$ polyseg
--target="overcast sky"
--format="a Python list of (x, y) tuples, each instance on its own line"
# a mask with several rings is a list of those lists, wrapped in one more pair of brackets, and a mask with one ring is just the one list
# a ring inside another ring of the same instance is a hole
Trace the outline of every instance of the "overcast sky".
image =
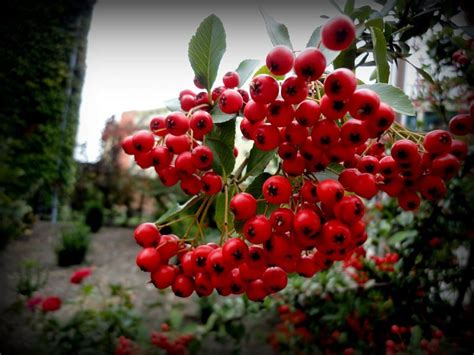
[[(90, 161), (98, 160), (100, 152), (100, 136), (106, 119), (112, 115), (131, 110), (153, 109), (162, 106), (163, 101), (177, 96), (180, 90), (193, 87), (192, 80), (194, 76), (187, 57), (188, 42), (201, 21), (213, 12), (223, 21), (227, 38), (227, 49), (222, 61), (216, 82), (218, 86), (222, 74), (237, 67), (241, 60), (249, 58), (264, 60), (266, 54), (272, 47), (265, 28), (264, 22), (258, 10), (259, 5), (263, 6), (275, 19), (287, 25), (295, 49), (303, 49), (314, 28), (325, 22), (319, 15), (335, 16), (337, 12), (331, 4), (318, 1), (291, 0), (284, 3), (269, 0), (256, 2), (234, 1), (195, 1), (191, 5), (188, 1), (176, 0), (170, 5), (158, 0), (154, 2), (139, 0), (132, 1), (98, 0), (94, 12), (88, 39), (87, 68), (80, 111), (80, 122), (77, 140), (78, 144), (87, 143), (86, 158)], [(76, 154), (79, 159), (83, 160), (85, 156)]]

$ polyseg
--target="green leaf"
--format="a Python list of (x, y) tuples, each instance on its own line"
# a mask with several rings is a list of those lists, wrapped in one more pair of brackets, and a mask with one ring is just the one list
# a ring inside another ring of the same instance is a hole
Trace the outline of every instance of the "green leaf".
[(351, 17), (353, 19), (358, 19), (360, 23), (364, 22), (370, 16), (374, 10), (369, 6), (363, 6), (361, 7), (356, 9), (352, 12)]
[(241, 62), (236, 70), (236, 71), (239, 75), (240, 79), (239, 83), (239, 87), (241, 87), (246, 83), (258, 66), (260, 62), (259, 60), (253, 59), (246, 59)]
[(189, 61), (194, 71), (195, 75), (205, 88), (209, 91), (212, 87), (217, 75), (218, 68), (223, 55), (226, 49), (226, 34), (222, 22), (216, 15), (212, 14), (202, 21), (189, 43), (188, 52)]
[(379, 29), (382, 30), (384, 29), (384, 23), (383, 18), (377, 17), (378, 18), (373, 18), (369, 20), (366, 21), (365, 25), (367, 28), (374, 27)]
[(339, 52), (339, 55), (334, 59), (333, 64), (335, 69), (342, 68), (342, 67), (347, 68), (353, 70), (355, 67), (355, 61), (357, 54), (357, 50), (355, 42), (350, 46), (350, 47), (343, 51)]
[(388, 243), (391, 245), (395, 245), (403, 243), (405, 240), (413, 238), (417, 236), (418, 232), (415, 230), (404, 230), (395, 233), (388, 239)]
[(221, 123), (215, 125), (213, 130), (210, 134), (206, 136), (205, 145), (209, 147), (212, 150), (214, 158), (213, 163), (213, 168), (215, 172), (225, 177), (231, 173), (234, 167), (235, 159), (233, 152), (235, 136), (235, 120), (228, 120), (228, 121)]
[(246, 187), (246, 192), (250, 194), (256, 198), (257, 199), (261, 198), (263, 195), (262, 188), (263, 184), (268, 178), (272, 176), (271, 174), (264, 172), (257, 176), (247, 188)]
[(182, 312), (176, 309), (172, 309), (169, 316), (170, 317), (169, 321), (171, 329), (175, 331), (180, 330), (183, 320), (183, 317)]
[[(225, 192), (220, 192), (217, 196), (214, 219), (219, 230), (222, 232), (224, 226), (226, 205), (225, 207)], [(227, 220), (228, 232), (234, 227), (234, 217), (227, 205)], [(235, 188), (233, 185), (228, 188), (228, 200), (227, 202), (229, 205), (231, 197), (235, 194)]]
[(218, 104), (216, 104), (212, 110), (211, 113), (212, 118), (214, 123), (223, 123), (231, 120), (236, 118), (237, 116), (237, 114), (226, 114), (221, 111)]
[(414, 64), (409, 61), (406, 60), (406, 62), (412, 66), (424, 79), (430, 83), (434, 84), (434, 81), (430, 74), (429, 74), (423, 69), (414, 65)]
[(185, 210), (195, 204), (200, 198), (196, 196), (187, 201), (183, 204), (182, 204), (175, 203), (175, 205), (169, 209), (162, 215), (160, 217), (155, 223), (157, 224), (161, 224), (172, 219), (173, 218), (177, 216)]
[(171, 99), (164, 101), (164, 104), (167, 109), (172, 112), (181, 110), (181, 105), (179, 99), (180, 98), (175, 98)]
[(278, 22), (272, 17), (260, 6), (260, 11), (264, 19), (267, 31), (271, 41), (274, 46), (279, 45), (284, 45), (292, 49), (293, 49), (292, 43), (291, 43), (288, 30), (286, 26)]
[(349, 16), (351, 16), (351, 15), (354, 10), (354, 8), (355, 0), (346, 0), (346, 2), (344, 8), (344, 13)]
[(264, 170), (275, 154), (275, 150), (269, 151), (263, 151), (258, 149), (254, 144), (249, 154), (249, 158), (247, 166), (246, 176), (256, 176), (263, 172)]
[(415, 349), (419, 348), (420, 342), (422, 338), (422, 330), (420, 326), (418, 325), (414, 325), (416, 326), (411, 327), (411, 334), (410, 341), (410, 345)]
[(374, 48), (374, 52), (373, 53), (376, 64), (377, 70), (377, 81), (383, 83), (387, 83), (389, 78), (390, 70), (389, 65), (387, 61), (387, 51), (385, 38), (383, 32), (378, 28), (374, 27), (370, 27), (371, 36)]
[(277, 80), (282, 80), (286, 77), (283, 75), (278, 76), (271, 73), (266, 65), (262, 65), (254, 74), (253, 77), (263, 74), (269, 75), (273, 77)]
[(344, 13), (340, 6), (339, 5), (335, 0), (329, 0), (330, 2), (340, 13)]
[(380, 97), (381, 101), (391, 106), (396, 112), (407, 115), (411, 116), (415, 114), (415, 110), (410, 99), (408, 97), (402, 90), (389, 84), (377, 83), (376, 84), (366, 85), (359, 85), (358, 88), (367, 88), (372, 90), (376, 92)]
[(321, 28), (322, 26), (320, 25), (313, 31), (306, 45), (307, 49), (309, 47), (317, 47), (317, 46), (320, 42), (321, 32)]

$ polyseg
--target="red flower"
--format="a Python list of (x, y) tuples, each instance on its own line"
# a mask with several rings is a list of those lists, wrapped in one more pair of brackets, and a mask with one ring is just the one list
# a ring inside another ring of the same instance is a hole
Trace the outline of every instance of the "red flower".
[(70, 282), (74, 284), (80, 284), (84, 279), (92, 274), (92, 269), (87, 267), (79, 269), (73, 273), (70, 279)]
[(26, 301), (26, 305), (27, 307), (30, 311), (34, 311), (37, 307), (42, 301), (43, 300), (41, 296), (33, 296)]
[(42, 302), (41, 306), (43, 311), (45, 312), (49, 312), (58, 310), (61, 306), (62, 302), (60, 298), (55, 296), (52, 296), (47, 298)]

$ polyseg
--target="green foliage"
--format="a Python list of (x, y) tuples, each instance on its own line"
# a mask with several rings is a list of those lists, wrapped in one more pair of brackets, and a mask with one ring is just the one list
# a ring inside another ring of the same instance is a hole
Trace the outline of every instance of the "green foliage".
[(414, 107), (411, 101), (408, 97), (403, 91), (398, 88), (388, 84), (380, 83), (368, 85), (358, 85), (358, 88), (367, 88), (372, 90), (377, 93), (380, 97), (381, 101), (391, 106), (394, 111), (404, 114), (409, 115), (414, 115), (415, 111)]
[(373, 52), (376, 66), (377, 74), (377, 83), (388, 83), (390, 71), (389, 65), (387, 61), (387, 54), (386, 43), (385, 38), (381, 29), (371, 25), (370, 31), (374, 48)]
[(223, 123), (216, 124), (214, 129), (210, 134), (206, 136), (205, 144), (212, 150), (214, 158), (213, 163), (213, 170), (225, 177), (232, 173), (235, 163), (235, 158), (233, 154), (235, 135), (235, 120), (230, 120)]
[(0, 135), (3, 147), (9, 154), (0, 157), (0, 166), (22, 169), (23, 174), (20, 179), (11, 179), (2, 183), (8, 195), (13, 201), (26, 196), (26, 201), (38, 212), (47, 209), (53, 189), (58, 189), (63, 200), (69, 194), (74, 178), (73, 150), (75, 143), (81, 90), (83, 81), (87, 31), (88, 33), (93, 1), (77, 3), (73, 1), (50, 2), (27, 0), (17, 4), (9, 2), (1, 9), (5, 15), (0, 24), (1, 43), (0, 74)]
[(264, 19), (267, 31), (270, 38), (274, 46), (279, 45), (284, 45), (292, 49), (293, 49), (288, 30), (285, 25), (278, 22), (272, 17), (261, 7), (260, 11)]
[(255, 71), (260, 61), (255, 59), (246, 59), (241, 62), (236, 70), (236, 71), (239, 75), (240, 80), (239, 83), (239, 87), (242, 87), (252, 75)]
[(221, 20), (216, 15), (211, 15), (203, 20), (189, 43), (188, 53), (188, 57), (197, 79), (209, 92), (216, 78), (219, 65), (226, 48), (226, 34)]
[(90, 236), (90, 230), (87, 226), (80, 223), (76, 223), (72, 225), (64, 227), (61, 231), (60, 238), (55, 250), (57, 256), (58, 266), (68, 266), (82, 263), (88, 250), (91, 241)]
[(97, 203), (90, 203), (86, 208), (85, 220), (85, 224), (89, 227), (91, 232), (95, 233), (99, 231), (103, 224), (104, 216), (104, 209), (102, 205), (96, 202)]
[(275, 155), (275, 150), (269, 151), (265, 151), (259, 150), (254, 144), (250, 151), (249, 158), (246, 171), (246, 176), (256, 176), (262, 173), (267, 166)]
[(16, 292), (21, 295), (29, 298), (46, 284), (48, 278), (48, 274), (46, 270), (34, 260), (28, 260), (23, 262), (17, 276), (16, 285)]

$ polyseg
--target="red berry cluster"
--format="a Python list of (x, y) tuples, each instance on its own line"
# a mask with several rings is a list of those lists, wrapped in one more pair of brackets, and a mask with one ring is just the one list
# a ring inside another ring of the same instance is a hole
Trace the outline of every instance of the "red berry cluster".
[(310, 343), (314, 336), (307, 328), (305, 322), (307, 318), (306, 314), (301, 310), (297, 309), (292, 311), (288, 305), (281, 305), (278, 307), (279, 321), (274, 327), (273, 330), (268, 337), (267, 341), (277, 353), (280, 348), (280, 344), (290, 343), (296, 340), (300, 340), (306, 343)]
[(187, 348), (189, 344), (193, 340), (193, 336), (189, 334), (184, 334), (177, 337), (173, 339), (163, 331), (164, 332), (153, 332), (151, 336), (151, 343), (155, 346), (166, 351), (166, 354), (171, 355), (171, 354), (176, 355), (184, 355), (188, 354)]
[[(393, 324), (390, 329), (392, 335), (394, 339), (390, 339), (386, 340), (385, 345), (385, 355), (391, 355), (396, 354), (402, 352), (406, 352), (410, 343), (411, 333), (411, 326), (400, 326)], [(439, 329), (433, 329), (431, 333), (432, 338), (430, 340), (423, 338), (420, 340), (419, 347), (423, 350), (422, 353), (428, 355), (434, 354), (438, 354), (440, 350), (441, 341), (444, 336), (443, 332)]]

